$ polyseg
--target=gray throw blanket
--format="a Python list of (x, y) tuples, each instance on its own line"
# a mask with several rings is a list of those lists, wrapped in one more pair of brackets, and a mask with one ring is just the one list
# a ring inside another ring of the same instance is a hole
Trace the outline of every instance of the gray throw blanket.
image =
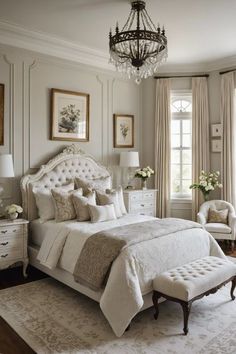
[(168, 218), (164, 219), (157, 219), (118, 227), (96, 233), (88, 238), (80, 254), (74, 270), (74, 280), (96, 291), (102, 288), (109, 273), (112, 263), (124, 248), (125, 248), (138, 243), (147, 241), (181, 231), (196, 228), (203, 228), (200, 224), (194, 222), (181, 219)]

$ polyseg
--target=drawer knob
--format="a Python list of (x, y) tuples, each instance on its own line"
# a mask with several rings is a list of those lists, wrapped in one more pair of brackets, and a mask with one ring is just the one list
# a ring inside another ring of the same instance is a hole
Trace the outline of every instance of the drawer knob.
[(5, 246), (10, 242), (2, 242), (0, 245)]
[(8, 256), (8, 254), (3, 254), (5, 255), (1, 255), (1, 258), (4, 258)]
[(14, 229), (13, 232), (16, 232), (18, 230)]
[(3, 230), (3, 231), (0, 232), (4, 234), (7, 233), (7, 230)]
[(141, 207), (144, 207), (146, 205), (142, 204), (141, 203)]

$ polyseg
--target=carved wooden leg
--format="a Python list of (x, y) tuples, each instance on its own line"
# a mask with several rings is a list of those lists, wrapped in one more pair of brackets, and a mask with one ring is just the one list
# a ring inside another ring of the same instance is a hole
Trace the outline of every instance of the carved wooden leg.
[(25, 259), (23, 262), (23, 275), (25, 279), (26, 277), (27, 279), (28, 275), (26, 272), (27, 267), (29, 262), (28, 259)]
[(235, 298), (234, 293), (233, 295), (236, 285), (236, 277), (234, 277), (232, 281), (231, 292), (230, 290), (231, 299), (234, 300), (235, 300)]
[(154, 315), (154, 318), (157, 320), (159, 314), (159, 310), (158, 301), (160, 297), (161, 299), (161, 295), (158, 292), (154, 291), (153, 294), (152, 298), (154, 306), (154, 307), (156, 311)]
[(184, 322), (184, 326), (183, 330), (185, 335), (189, 334), (188, 333), (188, 321), (192, 303), (186, 302), (181, 302), (182, 310), (183, 308)]
[(234, 240), (232, 240), (231, 243), (231, 251), (234, 252)]

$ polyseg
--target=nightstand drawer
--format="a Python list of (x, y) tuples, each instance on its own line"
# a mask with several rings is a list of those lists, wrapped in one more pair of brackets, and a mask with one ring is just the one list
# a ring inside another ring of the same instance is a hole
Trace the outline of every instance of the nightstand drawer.
[(130, 201), (132, 202), (141, 201), (142, 199), (142, 192), (134, 192), (136, 193), (131, 193), (130, 197)]
[(18, 249), (23, 248), (23, 235), (19, 235), (16, 237), (7, 237), (0, 239), (0, 253), (3, 252), (7, 249), (8, 251), (14, 249)]
[(23, 246), (21, 249), (7, 250), (7, 249), (3, 251), (1, 249), (0, 252), (0, 263), (2, 262), (16, 259), (24, 257), (23, 256)]
[(11, 235), (22, 234), (23, 232), (23, 225), (12, 225), (14, 226), (1, 227), (0, 230), (0, 241), (1, 239), (1, 238), (7, 236)]
[(154, 201), (155, 193), (156, 192), (150, 191), (144, 191), (143, 194), (143, 200), (147, 200), (145, 199), (152, 200), (153, 199)]
[(151, 216), (155, 217), (155, 212), (153, 208), (151, 209), (145, 209), (136, 213), (139, 215), (144, 215)]
[(153, 202), (151, 201), (143, 201), (135, 203), (134, 203), (130, 206), (130, 210), (133, 211), (137, 211), (145, 209), (149, 209), (154, 208), (154, 200)]

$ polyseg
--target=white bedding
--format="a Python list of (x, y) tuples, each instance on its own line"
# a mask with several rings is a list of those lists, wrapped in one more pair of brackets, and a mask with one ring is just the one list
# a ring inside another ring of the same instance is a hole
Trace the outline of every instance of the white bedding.
[[(112, 266), (110, 274), (100, 302), (100, 307), (117, 336), (121, 336), (132, 319), (139, 311), (143, 304), (143, 298), (142, 296), (152, 291), (152, 282), (155, 276), (166, 270), (209, 255), (226, 258), (216, 242), (209, 233), (202, 229), (197, 228), (174, 233), (159, 239), (154, 239), (131, 246), (123, 250), (114, 262)], [(71, 273), (73, 273), (74, 267), (82, 248), (87, 238), (91, 235), (99, 231), (119, 226), (153, 219), (152, 217), (136, 215), (128, 215), (114, 221), (93, 224), (89, 222), (80, 222), (72, 221), (57, 224), (53, 221), (46, 222), (47, 231), (38, 255), (38, 258), (42, 264), (52, 269), (57, 266), (61, 267)]]

